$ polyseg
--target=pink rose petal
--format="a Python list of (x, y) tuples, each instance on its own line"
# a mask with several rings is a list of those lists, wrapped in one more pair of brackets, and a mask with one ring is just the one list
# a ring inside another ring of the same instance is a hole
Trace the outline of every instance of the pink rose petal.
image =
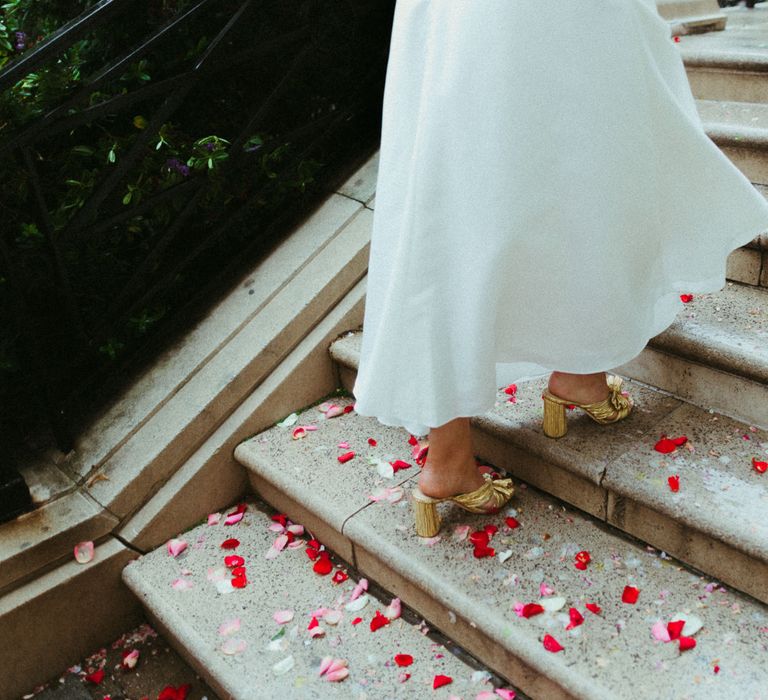
[(207, 519), (207, 523), (209, 526), (218, 524), (220, 520), (222, 514), (220, 512), (216, 512), (208, 515)]
[(235, 524), (241, 520), (244, 516), (244, 512), (240, 512), (238, 513), (234, 513), (230, 514), (225, 518), (224, 525), (231, 525)]
[(278, 624), (284, 624), (289, 622), (293, 620), (294, 616), (294, 610), (279, 610), (274, 613), (273, 616), (274, 621)]
[(362, 577), (353, 590), (350, 596), (349, 602), (356, 600), (363, 592), (368, 590), (368, 580)]
[(170, 539), (167, 543), (167, 550), (170, 555), (175, 557), (186, 549), (188, 545), (186, 541), (179, 539)]
[(93, 541), (84, 541), (77, 543), (74, 547), (74, 558), (78, 563), (83, 564), (90, 562), (94, 556), (94, 545)]
[(225, 636), (233, 633), (234, 632), (239, 631), (241, 624), (240, 618), (235, 618), (224, 621), (219, 627), (218, 630), (219, 636)]
[(243, 652), (247, 646), (247, 642), (245, 640), (237, 638), (227, 638), (221, 646), (221, 650), (228, 655), (233, 655)]
[(399, 598), (395, 597), (392, 600), (389, 606), (386, 608), (384, 613), (386, 617), (392, 620), (399, 618), (401, 615), (401, 602)]
[(495, 690), (496, 695), (500, 697), (504, 700), (515, 700), (516, 696), (516, 692), (511, 689), (505, 689), (499, 688)]

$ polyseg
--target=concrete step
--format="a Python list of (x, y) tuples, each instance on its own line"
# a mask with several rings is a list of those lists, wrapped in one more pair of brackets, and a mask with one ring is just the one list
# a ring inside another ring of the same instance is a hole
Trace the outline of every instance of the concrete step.
[[(768, 504), (768, 481), (752, 467), (751, 459), (768, 460), (768, 432), (684, 402), (668, 394), (633, 380), (626, 383), (637, 404), (632, 416), (614, 426), (599, 426), (580, 410), (570, 414), (568, 434), (557, 441), (546, 437), (541, 430), (542, 408), (540, 395), (546, 385), (546, 377), (519, 384), (515, 404), (501, 388), (494, 409), (472, 419), (475, 454), (541, 489), (653, 545), (759, 599), (768, 603), (768, 524), (762, 514)], [(351, 391), (359, 357), (361, 333), (351, 333), (334, 342), (330, 352), (340, 365), (342, 386)], [(662, 435), (689, 437), (689, 444), (669, 457), (653, 450)], [(681, 481), (680, 493), (672, 493), (666, 478), (678, 474)]]
[[(764, 659), (768, 619), (767, 606), (690, 572), (668, 556), (631, 540), (516, 479), (517, 491), (508, 509), (496, 516), (473, 516), (449, 504), (442, 504), (443, 528), (437, 539), (417, 538), (407, 495), (418, 473), (406, 432), (352, 412), (325, 420), (315, 406), (301, 413), (293, 426), (276, 426), (237, 446), (235, 457), (248, 468), (252, 487), (276, 508), (310, 527), (321, 540), (353, 560), (358, 570), (400, 598), (462, 647), (534, 698), (589, 698), (767, 698), (768, 672)], [(550, 444), (557, 449), (559, 464), (575, 462), (596, 472), (621, 450), (617, 437), (635, 436), (634, 463), (624, 465), (625, 480), (644, 485), (673, 510), (711, 512), (687, 453), (679, 455), (676, 469), (686, 463), (680, 495), (672, 496), (659, 483), (669, 469), (646, 466), (652, 460), (645, 445), (658, 428), (649, 418), (668, 414), (679, 402), (641, 390), (639, 415), (614, 434), (591, 432), (582, 420), (575, 420), (570, 438)], [(681, 652), (676, 644), (655, 640), (652, 631), (683, 613), (694, 615), (704, 621), (694, 649)], [(496, 421), (519, 422), (513, 433), (530, 435), (534, 444), (536, 427), (521, 425), (532, 399), (526, 394), (514, 405), (501, 406)], [(476, 559), (466, 533), (488, 525), (499, 527), (491, 542), (496, 556)], [(732, 492), (720, 491), (723, 481), (713, 481), (723, 517), (731, 510), (736, 491), (739, 442), (727, 450), (733, 461)], [(744, 503), (732, 528), (766, 541), (759, 514), (744, 510)], [(558, 480), (543, 460), (520, 455), (514, 461), (521, 470)], [(515, 612), (522, 605), (539, 602), (543, 595), (554, 610), (526, 619)], [(383, 466), (398, 458), (411, 466), (390, 478)], [(636, 605), (621, 602), (626, 585), (641, 591)], [(575, 554), (587, 550), (592, 558), (584, 572), (575, 567)], [(570, 606), (582, 613), (584, 622), (568, 631)], [(316, 425), (302, 440), (291, 437), (297, 425)], [(565, 649), (554, 653), (543, 646), (549, 634)], [(700, 452), (705, 446), (701, 431), (692, 436)], [(505, 517), (514, 516), (521, 526), (511, 530)], [(341, 463), (337, 456), (354, 450), (353, 459)], [(599, 605), (601, 613), (588, 612), (586, 603)], [(507, 455), (521, 452), (507, 443)], [(350, 407), (351, 397), (335, 402)], [(766, 579), (764, 569), (751, 575)]]
[(697, 107), (707, 134), (723, 151), (731, 160), (753, 183), (768, 184), (768, 104), (752, 102), (741, 102), (710, 100), (697, 100)]
[(763, 103), (768, 102), (768, 43), (765, 38), (768, 27), (768, 8), (758, 5), (752, 12), (744, 8), (726, 8), (722, 11), (728, 20), (725, 30), (706, 34), (693, 34), (680, 37), (678, 45), (687, 70), (692, 89), (697, 98), (709, 100), (722, 100)]
[(768, 288), (728, 283), (720, 292), (696, 296), (681, 312), (672, 326), (651, 340), (646, 348), (637, 358), (617, 369), (621, 373), (665, 390), (707, 409), (712, 409), (761, 427), (768, 427)]
[(681, 45), (681, 52), (693, 93), (698, 99), (755, 103), (768, 103), (768, 50), (731, 49), (727, 50), (712, 48), (704, 49), (688, 45)]
[[(310, 534), (300, 535), (274, 558), (265, 558), (279, 534), (264, 505), (250, 497), (242, 520), (232, 526), (202, 524), (178, 536), (189, 544), (175, 559), (164, 545), (134, 561), (123, 570), (123, 580), (144, 605), (151, 621), (223, 700), (265, 700), (273, 698), (445, 698), (459, 694), (469, 698), (483, 691), (492, 692), (500, 682), (459, 649), (447, 649), (434, 634), (427, 636), (425, 626), (408, 610), (373, 633), (369, 625), (377, 609), (384, 613), (393, 597), (377, 598), (381, 593), (372, 584), (358, 603), (368, 601), (365, 607), (353, 611), (344, 608), (358, 582), (353, 577), (335, 584), (332, 573), (318, 576), (305, 552)], [(347, 660), (348, 678), (333, 683), (317, 674), (321, 659), (328, 656)], [(243, 588), (233, 587), (223, 557), (235, 554), (244, 558), (247, 582)], [(325, 634), (313, 638), (307, 629), (315, 613)], [(433, 692), (432, 686), (436, 675), (449, 676), (453, 682)], [(414, 658), (410, 666), (398, 666), (393, 658), (402, 653)], [(340, 611), (333, 622), (315, 612), (322, 608)], [(237, 618), (240, 626), (223, 635), (220, 625)], [(277, 611), (291, 611), (292, 619), (280, 623), (272, 617)], [(221, 544), (231, 537), (240, 542), (236, 549), (223, 550)], [(343, 574), (349, 567), (337, 560), (332, 569)], [(174, 581), (187, 582), (175, 589)]]

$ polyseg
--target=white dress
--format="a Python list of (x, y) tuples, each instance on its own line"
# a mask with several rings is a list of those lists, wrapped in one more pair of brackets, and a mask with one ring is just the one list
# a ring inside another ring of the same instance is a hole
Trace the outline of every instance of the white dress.
[(380, 157), (370, 253), (360, 366), (353, 390), (357, 412), (420, 435), (456, 417), (483, 414), (494, 406), (498, 387), (549, 369), (583, 374), (610, 369), (637, 356), (649, 339), (670, 325), (681, 307), (680, 294), (718, 291), (724, 286), (727, 254), (768, 228), (768, 203), (706, 135), (701, 124), (679, 52), (652, 0), (397, 0), (384, 95)]

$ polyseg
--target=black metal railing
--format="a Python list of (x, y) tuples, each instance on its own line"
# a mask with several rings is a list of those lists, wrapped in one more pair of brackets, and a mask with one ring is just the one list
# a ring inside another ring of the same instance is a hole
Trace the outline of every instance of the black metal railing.
[(236, 271), (253, 262), (315, 206), (377, 145), (384, 76), (394, 0), (102, 0), (13, 60), (0, 73), (0, 214), (0, 430), (0, 449), (44, 423), (51, 429), (60, 448), (67, 452), (86, 417), (137, 368), (199, 314)]

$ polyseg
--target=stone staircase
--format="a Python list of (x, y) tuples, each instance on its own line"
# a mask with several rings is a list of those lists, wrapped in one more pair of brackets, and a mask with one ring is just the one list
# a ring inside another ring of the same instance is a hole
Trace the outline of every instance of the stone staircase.
[[(285, 530), (256, 499), (246, 501), (243, 519), (233, 525), (203, 524), (180, 536), (189, 546), (175, 558), (162, 547), (126, 565), (122, 576), (158, 627), (222, 697), (242, 699), (273, 698), (511, 697), (510, 687), (533, 698), (768, 698), (768, 476), (752, 465), (768, 459), (768, 237), (762, 236), (730, 256), (726, 289), (693, 298), (670, 329), (653, 339), (639, 357), (618, 369), (637, 404), (632, 417), (612, 427), (600, 427), (578, 411), (569, 415), (569, 433), (559, 441), (546, 438), (540, 429), (542, 378), (519, 384), (513, 397), (500, 387), (495, 408), (471, 421), (479, 463), (510, 474), (518, 487), (509, 508), (496, 516), (478, 517), (444, 504), (441, 535), (427, 540), (415, 536), (408, 494), (418, 475), (417, 444), (405, 431), (356, 414), (350, 393), (357, 370), (362, 330), (350, 329), (328, 348), (343, 391), (317, 405), (300, 408), (286, 420), (241, 443), (234, 451), (258, 497), (305, 529), (279, 552), (273, 543)], [(682, 37), (680, 44), (707, 132), (764, 193), (768, 194), (768, 41), (760, 47), (759, 30), (768, 19), (768, 6), (730, 10), (726, 32)], [(249, 581), (242, 590), (233, 589), (223, 558), (233, 553), (244, 556)], [(346, 658), (350, 677), (335, 683), (318, 674), (323, 657)], [(396, 595), (406, 606), (402, 616), (374, 631), (370, 626)], [(476, 556), (471, 534), (488, 526), (493, 556)], [(361, 578), (369, 580), (372, 594), (363, 609), (351, 601)], [(654, 448), (663, 435), (688, 439), (667, 455)], [(321, 545), (333, 553), (329, 573), (315, 571)], [(685, 620), (682, 636), (697, 643), (669, 640), (670, 621)], [(240, 615), (241, 628), (222, 634), (218, 625)], [(281, 626), (272, 617), (279, 610), (292, 610), (294, 618)], [(423, 635), (425, 624), (445, 636), (432, 641)], [(412, 666), (397, 666), (397, 654), (413, 655)], [(309, 627), (314, 616), (324, 633), (314, 638)], [(235, 550), (220, 548), (227, 537), (241, 541)], [(338, 416), (325, 417), (329, 403), (343, 409)], [(337, 570), (349, 574), (349, 580), (333, 583)], [(433, 690), (441, 675), (453, 681)], [(679, 476), (679, 489), (673, 490), (668, 478)]]

